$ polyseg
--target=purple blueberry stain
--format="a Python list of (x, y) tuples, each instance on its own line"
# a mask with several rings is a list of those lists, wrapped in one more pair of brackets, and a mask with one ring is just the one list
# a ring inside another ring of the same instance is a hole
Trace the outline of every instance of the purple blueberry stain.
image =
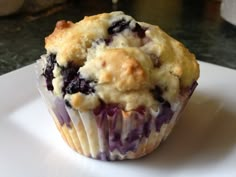
[(114, 151), (116, 149), (120, 151), (122, 146), (123, 146), (121, 139), (121, 135), (120, 132), (113, 131), (115, 132), (109, 132), (109, 147), (110, 151)]
[(159, 102), (160, 112), (156, 118), (155, 121), (156, 131), (158, 131), (159, 132), (162, 125), (169, 122), (171, 119), (174, 113), (171, 108), (171, 106), (169, 102), (167, 101), (162, 97), (163, 91), (159, 86), (155, 86), (155, 88), (151, 90), (151, 92), (155, 100), (157, 100)]
[(137, 149), (139, 142), (140, 141), (132, 141), (128, 143), (127, 143), (122, 147), (120, 148), (120, 152), (123, 154), (127, 153), (129, 151), (135, 151)]
[(142, 115), (144, 115), (146, 111), (146, 110), (145, 106), (140, 106), (136, 109), (135, 110), (135, 111)]
[(121, 115), (121, 109), (117, 106), (119, 105), (111, 104), (106, 104), (103, 102), (101, 102), (100, 106), (97, 107), (93, 112), (95, 116), (96, 122), (98, 126), (101, 130), (103, 134), (102, 136), (106, 138), (106, 146), (111, 150), (109, 151), (113, 151), (116, 149), (120, 149), (121, 146), (122, 148), (121, 136), (120, 132), (121, 130), (117, 128), (119, 121), (123, 121), (121, 119), (120, 113)]
[(103, 103), (93, 111), (95, 116), (96, 122), (98, 126), (103, 134), (102, 137), (105, 137), (106, 143), (107, 148), (112, 152), (112, 151), (116, 150), (123, 154), (127, 153), (129, 151), (134, 151), (136, 150), (138, 145), (143, 138), (149, 136), (151, 131), (151, 118), (152, 120), (151, 114), (146, 113), (146, 108), (142, 106), (133, 111), (132, 116), (131, 114), (132, 119), (135, 119), (135, 126), (136, 128), (131, 129), (129, 133), (128, 133), (126, 137), (121, 137), (122, 131), (122, 127), (119, 126), (122, 125), (123, 118), (121, 114), (121, 112), (122, 108), (115, 104), (107, 104)]
[(108, 107), (107, 112), (108, 116), (112, 116), (111, 117), (120, 112), (120, 107), (119, 109), (118, 105), (114, 104), (109, 104)]
[(142, 132), (143, 134), (142, 129), (136, 128), (132, 130), (131, 130), (125, 140), (126, 142), (130, 143), (139, 139), (142, 137)]
[(156, 130), (157, 131), (159, 132), (163, 124), (165, 124), (169, 123), (169, 122), (173, 116), (174, 112), (172, 111), (171, 106), (169, 103), (170, 102), (165, 101), (164, 103), (160, 105), (160, 112), (156, 118), (155, 122)]
[(54, 88), (53, 87), (52, 81), (54, 77), (53, 74), (53, 70), (55, 66), (56, 62), (56, 54), (49, 54), (46, 59), (47, 61), (47, 63), (42, 75), (45, 77), (47, 89), (50, 91), (53, 91)]
[(143, 128), (143, 132), (145, 137), (147, 138), (150, 134), (151, 130), (150, 125), (150, 121), (149, 123), (148, 121), (144, 123)]
[(109, 154), (105, 152), (100, 152), (97, 157), (97, 159), (104, 161), (110, 161)]
[(143, 125), (143, 135), (147, 138), (148, 138), (151, 132), (151, 125), (152, 121), (151, 123), (152, 117), (149, 113), (147, 116), (147, 119)]
[[(105, 151), (104, 153), (103, 155), (108, 155), (105, 153), (106, 151), (107, 153), (107, 149), (109, 149), (109, 143), (108, 145), (109, 139), (109, 135), (108, 124), (107, 115), (104, 110), (103, 107), (104, 105), (102, 104), (93, 111), (96, 122), (97, 125), (99, 129), (98, 128), (99, 135), (103, 140), (103, 145), (105, 149)], [(104, 158), (104, 156), (100, 157), (103, 158)]]
[(58, 120), (62, 126), (63, 125), (66, 124), (67, 126), (67, 127), (71, 128), (70, 121), (71, 123), (71, 120), (69, 114), (68, 114), (66, 109), (66, 105), (64, 101), (64, 100), (57, 98), (54, 103), (55, 107), (54, 106), (53, 111), (58, 119)]
[(121, 111), (119, 107), (117, 106), (119, 105), (113, 104), (105, 104), (105, 103), (101, 101), (101, 103), (98, 107), (93, 110), (93, 112), (96, 118), (97, 124), (99, 127), (103, 127), (103, 125), (102, 124), (106, 121), (104, 120), (108, 121), (109, 119), (109, 124), (111, 127), (115, 127), (114, 123), (116, 122), (117, 115), (120, 114), (120, 110)]
[(101, 99), (100, 101), (100, 105), (94, 109), (93, 108), (93, 113), (95, 116), (99, 116), (102, 112), (104, 110), (105, 104)]
[[(135, 128), (130, 130), (126, 137), (121, 137), (122, 129), (118, 126), (123, 120), (121, 113), (122, 108), (115, 104), (107, 104), (103, 103), (93, 111), (94, 113), (97, 124), (103, 134), (102, 137), (104, 137), (106, 142), (107, 152), (116, 150), (123, 154), (127, 153), (129, 151), (136, 151), (138, 146), (143, 138), (149, 137), (151, 131), (152, 115), (146, 111), (145, 107), (140, 107), (133, 111), (132, 118), (135, 119)], [(159, 115), (155, 118), (155, 122), (156, 131), (160, 131), (162, 125), (170, 121), (174, 113), (171, 109), (171, 105), (163, 99), (160, 105), (161, 109)], [(158, 86), (156, 89), (159, 94), (163, 94)], [(104, 154), (98, 158), (104, 159), (108, 159)]]
[(103, 124), (105, 123), (103, 123), (106, 119), (106, 114), (104, 114), (103, 109), (103, 104), (102, 104), (93, 110), (93, 114), (95, 115), (97, 125), (99, 128), (103, 128)]
[(130, 132), (125, 140), (123, 140), (122, 141), (120, 132), (109, 133), (109, 148), (111, 152), (115, 150), (117, 150), (121, 153), (124, 154), (128, 152), (129, 151), (135, 151), (139, 143), (140, 139), (140, 135), (137, 131), (136, 129), (135, 129)]
[(124, 154), (128, 152), (129, 151), (135, 151), (137, 149), (138, 145), (140, 142), (142, 138), (142, 130), (138, 129), (140, 128), (136, 128), (132, 130), (128, 133), (128, 134), (126, 138), (122, 140), (121, 137), (122, 136), (117, 137), (111, 142), (113, 146), (112, 145), (112, 149), (110, 145), (110, 150), (112, 151), (116, 149), (122, 154)]

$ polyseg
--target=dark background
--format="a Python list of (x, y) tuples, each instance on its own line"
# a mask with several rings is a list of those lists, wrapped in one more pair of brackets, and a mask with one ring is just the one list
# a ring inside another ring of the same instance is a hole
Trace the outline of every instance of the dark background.
[(39, 58), (41, 54), (45, 53), (44, 44), (44, 37), (50, 34), (53, 30), (57, 21), (63, 19), (75, 22), (80, 20), (86, 15), (92, 15), (104, 12), (110, 12), (114, 10), (121, 10), (132, 16), (137, 20), (158, 25), (169, 34), (183, 43), (195, 54), (198, 60), (204, 61), (236, 69), (236, 27), (223, 20), (220, 16), (220, 0), (194, 0), (196, 1), (187, 0), (120, 0), (116, 6), (112, 2), (107, 0), (81, 0), (79, 1), (70, 1), (69, 3), (55, 7), (39, 13), (34, 14), (20, 13), (5, 17), (0, 17), (0, 75), (32, 63)]

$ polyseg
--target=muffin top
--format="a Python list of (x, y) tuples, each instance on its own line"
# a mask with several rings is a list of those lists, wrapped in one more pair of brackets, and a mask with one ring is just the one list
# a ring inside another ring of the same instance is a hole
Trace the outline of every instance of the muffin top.
[(46, 64), (43, 74), (46, 78), (48, 89), (52, 91), (57, 96), (64, 98), (67, 104), (75, 109), (86, 110), (96, 108), (100, 103), (116, 104), (128, 111), (143, 106), (150, 107), (157, 110), (161, 100), (167, 101), (171, 104), (177, 102), (182, 95), (195, 83), (199, 76), (199, 66), (193, 54), (188, 51), (181, 43), (169, 36), (158, 27), (145, 23), (136, 21), (131, 17), (121, 12), (112, 12), (86, 17), (79, 22), (75, 23), (68, 21), (61, 21), (57, 22), (54, 32), (45, 38), (45, 47), (47, 51), (46, 58)]

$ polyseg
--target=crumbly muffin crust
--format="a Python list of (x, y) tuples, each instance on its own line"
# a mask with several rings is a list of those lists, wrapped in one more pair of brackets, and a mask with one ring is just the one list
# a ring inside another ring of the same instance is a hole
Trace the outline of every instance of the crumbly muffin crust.
[[(182, 91), (192, 86), (199, 76), (199, 66), (193, 54), (188, 51), (182, 44), (171, 37), (164, 32), (157, 26), (135, 21), (132, 17), (126, 15), (122, 12), (112, 12), (86, 17), (82, 21), (75, 23), (68, 21), (59, 21), (53, 33), (45, 38), (45, 47), (47, 51), (47, 56), (52, 54), (55, 55), (55, 61), (53, 69), (52, 85), (54, 94), (65, 99), (74, 109), (87, 110), (93, 109), (103, 102), (110, 104), (118, 104), (127, 111), (132, 110), (140, 106), (146, 106), (157, 110), (159, 102), (152, 93), (157, 87), (161, 92), (161, 97), (171, 104), (175, 104), (180, 99)], [(76, 75), (69, 81), (65, 81), (65, 75), (71, 76), (66, 69), (75, 65), (76, 67), (73, 72)], [(73, 83), (83, 85), (83, 91), (73, 88), (77, 87)], [(90, 89), (89, 93), (86, 89)], [(80, 80), (76, 79), (77, 76)]]

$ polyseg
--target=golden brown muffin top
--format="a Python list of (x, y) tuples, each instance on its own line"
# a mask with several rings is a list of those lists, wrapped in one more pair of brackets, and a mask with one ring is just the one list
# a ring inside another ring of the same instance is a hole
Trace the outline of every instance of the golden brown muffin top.
[[(83, 78), (95, 81), (94, 87), (95, 93), (88, 95), (81, 93), (66, 94), (64, 98), (70, 101), (71, 105), (77, 109), (92, 109), (99, 104), (99, 100), (103, 100), (106, 103), (117, 103), (123, 106), (127, 110), (131, 110), (143, 105), (156, 109), (158, 106), (158, 101), (153, 98), (152, 90), (156, 87), (161, 88), (163, 98), (171, 103), (176, 102), (180, 96), (181, 90), (188, 88), (199, 78), (199, 66), (194, 55), (180, 43), (165, 33), (157, 26), (135, 21), (132, 17), (126, 15), (122, 12), (112, 12), (86, 17), (82, 21), (75, 23), (67, 21), (59, 21), (53, 33), (45, 38), (47, 53), (51, 53), (56, 54), (56, 60), (59, 66), (68, 67), (68, 62), (80, 66), (78, 71)], [(53, 84), (55, 94), (62, 95), (61, 91), (63, 86), (60, 67), (55, 67)]]

